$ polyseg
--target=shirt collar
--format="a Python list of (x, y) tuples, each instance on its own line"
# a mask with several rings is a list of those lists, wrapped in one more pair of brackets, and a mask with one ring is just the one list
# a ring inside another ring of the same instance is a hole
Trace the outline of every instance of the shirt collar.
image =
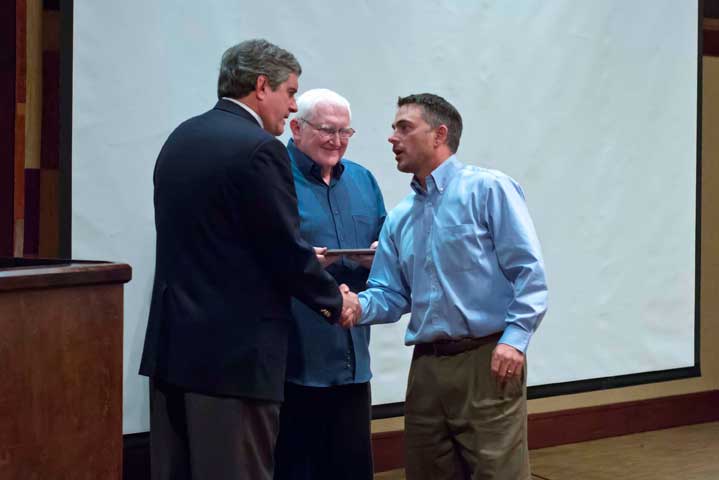
[[(313, 178), (323, 183), (320, 166), (316, 163), (307, 155), (298, 149), (292, 139), (290, 139), (287, 146), (288, 152), (303, 175), (308, 178)], [(335, 180), (339, 180), (345, 168), (342, 159), (332, 169), (331, 178)]]
[(230, 101), (238, 105), (243, 108), (254, 117), (262, 128), (264, 128), (264, 125), (262, 120), (258, 113), (256, 112), (251, 108), (245, 104), (233, 98), (227, 97), (222, 97), (222, 99)]
[(411, 184), (412, 189), (417, 193), (421, 195), (432, 193), (435, 190), (441, 194), (450, 182), (457, 172), (459, 172), (463, 166), (457, 159), (455, 155), (451, 155), (445, 161), (432, 171), (430, 175), (425, 180), (427, 188), (425, 191), (416, 177), (413, 177)]

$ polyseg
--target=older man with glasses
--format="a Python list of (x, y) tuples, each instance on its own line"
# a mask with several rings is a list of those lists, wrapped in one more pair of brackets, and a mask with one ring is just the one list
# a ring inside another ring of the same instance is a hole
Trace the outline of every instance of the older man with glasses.
[[(313, 311), (295, 300), (292, 307), (294, 317), (293, 330), (290, 335), (285, 399), (280, 416), (280, 430), (276, 452), (275, 479), (356, 479), (369, 480), (373, 478), (370, 433), (371, 398), (370, 391), (369, 327), (359, 327), (348, 331), (324, 321)], [(337, 281), (348, 285), (353, 292), (364, 291), (373, 256), (326, 256), (327, 249), (374, 248), (386, 214), (383, 199), (375, 178), (367, 169), (343, 157), (355, 130), (350, 126), (351, 114), (349, 101), (332, 91), (323, 88), (306, 91), (297, 101), (298, 114), (290, 123), (293, 137), (288, 145), (300, 213), (300, 232), (304, 239), (315, 247), (318, 260)]]

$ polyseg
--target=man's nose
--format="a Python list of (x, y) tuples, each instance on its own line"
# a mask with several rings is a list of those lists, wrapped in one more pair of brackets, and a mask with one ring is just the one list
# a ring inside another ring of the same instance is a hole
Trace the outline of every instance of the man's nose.
[(329, 141), (334, 145), (339, 145), (342, 143), (342, 139), (340, 135), (339, 131), (335, 131), (329, 138)]

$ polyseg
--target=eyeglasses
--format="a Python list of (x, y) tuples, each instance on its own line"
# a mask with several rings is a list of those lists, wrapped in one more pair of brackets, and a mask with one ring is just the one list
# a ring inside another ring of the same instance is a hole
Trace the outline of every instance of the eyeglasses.
[(356, 131), (350, 127), (338, 129), (336, 128), (323, 125), (316, 125), (303, 118), (299, 119), (301, 120), (309, 125), (319, 133), (323, 138), (328, 139), (333, 138), (338, 134), (341, 140), (346, 140), (353, 136)]

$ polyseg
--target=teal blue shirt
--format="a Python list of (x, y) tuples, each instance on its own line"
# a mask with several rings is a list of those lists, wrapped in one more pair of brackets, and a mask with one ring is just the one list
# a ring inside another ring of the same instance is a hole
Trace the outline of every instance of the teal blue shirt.
[[(366, 248), (377, 239), (386, 215), (382, 194), (373, 175), (366, 168), (344, 158), (333, 169), (329, 185), (322, 180), (320, 168), (290, 140), (288, 147), (299, 207), (301, 236), (310, 244), (317, 247), (342, 248)], [(346, 330), (337, 325), (330, 325), (320, 316), (298, 301), (293, 300), (292, 309), (294, 320), (289, 342), (287, 380), (292, 383), (308, 386), (319, 387), (368, 382), (371, 377), (369, 350), (370, 331), (368, 326)], [(355, 262), (342, 258), (326, 269), (340, 283), (346, 283), (355, 293), (365, 289), (369, 271)]]

